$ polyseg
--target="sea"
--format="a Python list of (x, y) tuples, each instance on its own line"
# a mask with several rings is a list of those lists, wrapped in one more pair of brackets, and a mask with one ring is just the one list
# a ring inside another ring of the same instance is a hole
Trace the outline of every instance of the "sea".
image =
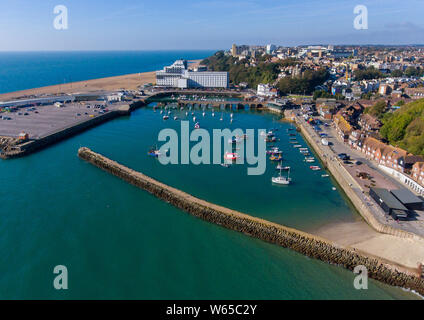
[[(391, 287), (370, 279), (368, 290), (356, 290), (353, 285), (355, 275), (345, 269), (306, 257), (291, 250), (267, 243), (198, 219), (77, 158), (78, 148), (84, 146), (165, 183), (211, 202), (305, 231), (312, 231), (331, 223), (357, 221), (361, 219), (334, 181), (320, 172), (311, 171), (301, 155), (289, 142), (290, 124), (279, 121), (278, 116), (253, 110), (233, 111), (227, 110), (195, 109), (186, 115), (186, 111), (172, 110), (170, 120), (165, 121), (153, 104), (128, 116), (116, 119), (84, 132), (27, 157), (0, 162), (0, 299), (321, 299), (417, 299), (416, 295), (399, 288)], [(195, 113), (200, 126), (210, 132), (214, 129), (266, 129), (275, 128), (280, 141), (276, 143), (283, 151), (283, 164), (291, 167), (292, 186), (273, 186), (270, 179), (278, 174), (273, 163), (268, 160), (265, 175), (247, 176), (247, 165), (236, 165), (226, 168), (219, 165), (162, 165), (158, 160), (147, 155), (150, 148), (158, 143), (158, 133), (168, 127), (179, 133), (182, 120), (188, 121), (192, 130), (194, 125), (191, 112)], [(60, 83), (155, 70), (171, 63), (177, 58), (198, 59), (208, 57), (213, 51), (148, 51), (142, 52), (66, 52), (0, 53), (0, 93)], [(55, 289), (55, 266), (66, 266), (68, 290)], [(306, 142), (298, 135), (298, 142), (306, 147)]]

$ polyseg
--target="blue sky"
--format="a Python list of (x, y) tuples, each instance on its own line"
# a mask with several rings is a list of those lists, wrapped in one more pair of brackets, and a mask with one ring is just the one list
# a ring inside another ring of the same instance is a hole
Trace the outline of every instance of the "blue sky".
[[(262, 0), (84, 0), (0, 0), (0, 51), (41, 50), (119, 50), (218, 49), (229, 48), (232, 43), (245, 44), (262, 44), (273, 43), (278, 45), (325, 44), (411, 44), (424, 43), (424, 0), (418, 0)], [(358, 4), (366, 5), (369, 12), (369, 30), (354, 30), (353, 25), (354, 16), (353, 9)], [(54, 15), (53, 10), (56, 5), (65, 5), (68, 9), (69, 29), (60, 31), (53, 28)]]

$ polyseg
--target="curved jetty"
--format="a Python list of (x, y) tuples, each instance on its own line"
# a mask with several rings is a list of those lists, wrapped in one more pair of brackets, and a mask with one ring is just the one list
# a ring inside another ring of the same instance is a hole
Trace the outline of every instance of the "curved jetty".
[(408, 271), (401, 271), (394, 265), (348, 247), (341, 246), (327, 240), (301, 231), (264, 220), (202, 200), (182, 191), (164, 184), (145, 175), (120, 164), (86, 148), (80, 148), (77, 154), (80, 158), (120, 178), (185, 211), (194, 216), (222, 226), (280, 246), (294, 250), (309, 257), (318, 259), (325, 262), (340, 265), (352, 271), (356, 266), (362, 265), (367, 268), (369, 276), (374, 279), (391, 285), (410, 289), (424, 295), (424, 280)]

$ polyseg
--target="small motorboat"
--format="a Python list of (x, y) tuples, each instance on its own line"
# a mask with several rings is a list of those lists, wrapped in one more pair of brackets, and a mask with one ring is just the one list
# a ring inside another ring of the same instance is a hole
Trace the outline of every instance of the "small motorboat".
[(239, 157), (240, 156), (236, 153), (230, 153), (226, 152), (224, 156), (224, 160), (232, 160), (230, 161), (237, 160)]
[(228, 142), (230, 144), (237, 144), (241, 142), (241, 139), (237, 137), (235, 138), (229, 139)]
[(169, 118), (169, 116), (165, 115), (163, 116), (163, 120), (168, 120)]
[(224, 163), (220, 164), (222, 167), (229, 168), (231, 165), (227, 163)]
[(158, 149), (157, 148), (153, 148), (153, 146), (148, 152), (148, 156), (154, 157), (158, 158), (156, 157), (159, 157), (160, 153)]
[(194, 127), (196, 129), (200, 129), (200, 126), (198, 122), (197, 122)]
[(323, 174), (321, 177), (325, 178), (330, 176), (327, 174)]
[(303, 147), (300, 145), (295, 145), (292, 147), (297, 148)]
[(280, 161), (282, 160), (282, 156), (280, 155), (271, 155), (270, 160), (273, 161)]
[(178, 120), (178, 117), (176, 116), (174, 116), (174, 120)]
[(310, 169), (314, 171), (319, 171), (322, 169), (318, 166), (310, 166)]

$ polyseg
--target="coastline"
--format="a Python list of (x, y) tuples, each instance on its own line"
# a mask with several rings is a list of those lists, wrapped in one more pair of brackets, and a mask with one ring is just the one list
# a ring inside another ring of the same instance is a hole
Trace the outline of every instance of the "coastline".
[[(73, 82), (23, 90), (5, 93), (0, 94), (0, 101), (12, 100), (18, 98), (29, 97), (37, 95), (48, 95), (67, 94), (86, 93), (98, 91), (111, 91), (124, 89), (125, 90), (137, 90), (139, 86), (145, 83), (155, 83), (155, 71), (148, 71), (146, 72), (138, 73), (102, 78)], [(195, 67), (200, 64), (201, 60), (189, 60), (189, 67)]]

